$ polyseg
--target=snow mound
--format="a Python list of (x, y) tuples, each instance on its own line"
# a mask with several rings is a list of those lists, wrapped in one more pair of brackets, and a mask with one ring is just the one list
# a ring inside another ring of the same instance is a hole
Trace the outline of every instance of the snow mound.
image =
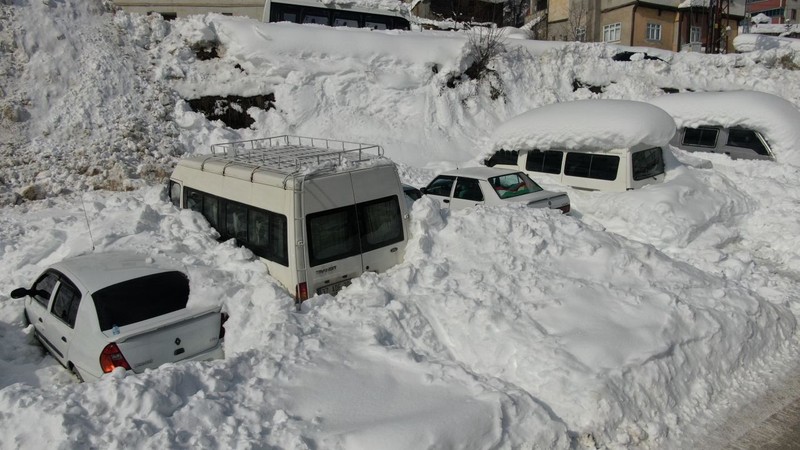
[(505, 149), (539, 149), (544, 150), (553, 148), (572, 149), (582, 148), (597, 149), (607, 149), (626, 148), (639, 144), (658, 146), (666, 145), (675, 133), (675, 124), (671, 117), (662, 110), (644, 102), (621, 100), (583, 100), (578, 101), (552, 104), (538, 108), (513, 118), (500, 126), (493, 135), (494, 150)]
[(674, 119), (678, 128), (703, 126), (701, 125), (729, 127), (741, 126), (759, 131), (767, 139), (778, 162), (800, 165), (800, 150), (797, 146), (800, 141), (800, 110), (791, 103), (775, 95), (754, 91), (736, 91), (732, 92), (709, 92), (687, 93), (664, 95), (650, 100), (651, 103), (668, 112)]

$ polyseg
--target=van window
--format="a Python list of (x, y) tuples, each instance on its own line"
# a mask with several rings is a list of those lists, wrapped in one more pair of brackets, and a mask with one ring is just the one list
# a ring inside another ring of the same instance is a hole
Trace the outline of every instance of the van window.
[(71, 328), (75, 328), (74, 327), (81, 298), (80, 291), (65, 279), (62, 278), (52, 306), (51, 313), (60, 319)]
[(353, 206), (344, 207), (320, 212), (309, 215), (306, 217), (310, 266), (314, 266), (349, 257), (360, 253), (356, 212)]
[(760, 155), (769, 156), (769, 152), (759, 137), (754, 131), (740, 128), (731, 128), (729, 131), (727, 145), (732, 147), (745, 148), (753, 150)]
[(611, 155), (601, 155), (589, 153), (581, 153), (569, 152), (566, 157), (564, 175), (579, 177), (599, 179), (612, 181), (616, 179), (619, 165), (619, 157)]
[(226, 202), (226, 222), (225, 231), (228, 236), (236, 239), (241, 244), (248, 242), (248, 230), (247, 213), (248, 208), (242, 204), (231, 202)]
[(561, 170), (563, 156), (563, 152), (554, 150), (544, 151), (534, 150), (528, 152), (526, 166), (526, 170), (530, 171), (554, 174), (559, 174)]
[(392, 244), (403, 240), (403, 230), (401, 213), (397, 195), (358, 204), (357, 211), (359, 220), (361, 239), (361, 252), (366, 252)]
[(334, 14), (334, 19), (333, 26), (341, 26), (359, 28), (359, 15), (351, 13), (339, 11), (335, 11)]
[(248, 236), (246, 246), (252, 250), (256, 255), (288, 267), (287, 224), (287, 220), (285, 216), (259, 209), (251, 208), (248, 211)]
[(202, 212), (203, 216), (207, 219), (210, 225), (216, 229), (219, 229), (219, 199), (206, 193), (203, 197), (203, 208)]
[(181, 184), (174, 181), (169, 181), (169, 194), (170, 200), (172, 204), (179, 208), (180, 207), (181, 193), (181, 188), (182, 188)]
[(716, 147), (717, 138), (719, 133), (719, 128), (711, 127), (699, 127), (697, 128), (685, 128), (683, 135), (682, 144), (687, 146), (708, 147)]
[(501, 149), (495, 153), (489, 158), (484, 162), (486, 166), (493, 167), (498, 164), (509, 165), (517, 165), (518, 161), (518, 151), (513, 150), (503, 150)]
[(449, 197), (452, 190), (452, 187), (456, 177), (450, 176), (439, 176), (431, 182), (427, 188), (426, 187), (425, 193), (431, 195), (437, 195), (442, 196)]
[(632, 154), (632, 174), (633, 180), (637, 181), (657, 176), (664, 173), (664, 166), (663, 153), (661, 147), (652, 148), (637, 152)]
[[(288, 267), (287, 226), (286, 216), (213, 196), (190, 188), (186, 188), (186, 207), (194, 211), (200, 212), (219, 233), (222, 239), (236, 238), (238, 244), (247, 247), (258, 256)], [(219, 211), (224, 209), (224, 219), (222, 223), (218, 224)]]
[(326, 13), (324, 16), (323, 14), (314, 12), (305, 13), (303, 17), (302, 23), (307, 24), (307, 23), (316, 24), (329, 25), (329, 20)]

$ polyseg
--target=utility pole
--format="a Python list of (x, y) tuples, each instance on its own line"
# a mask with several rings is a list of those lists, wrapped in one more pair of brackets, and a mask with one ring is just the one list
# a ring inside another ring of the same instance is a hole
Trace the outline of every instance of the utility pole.
[(729, 29), (729, 24), (730, 0), (709, 0), (708, 13), (708, 29), (706, 39), (706, 53), (725, 53), (727, 50), (727, 37)]

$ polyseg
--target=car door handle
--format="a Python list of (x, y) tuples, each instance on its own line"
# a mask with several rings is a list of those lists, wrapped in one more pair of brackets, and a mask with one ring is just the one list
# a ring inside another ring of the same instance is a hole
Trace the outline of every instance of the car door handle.
[(40, 317), (39, 319), (38, 317), (38, 322), (43, 323), (43, 319)]
[(63, 336), (62, 335), (61, 340), (66, 343), (67, 341), (67, 339)]
[(450, 203), (450, 200), (449, 199), (445, 199), (444, 198), (443, 203)]

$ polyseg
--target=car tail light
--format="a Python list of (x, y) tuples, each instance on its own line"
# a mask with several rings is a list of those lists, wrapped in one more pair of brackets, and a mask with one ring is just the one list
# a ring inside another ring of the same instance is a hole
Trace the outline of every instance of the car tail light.
[(103, 373), (109, 373), (117, 367), (122, 367), (127, 370), (130, 370), (131, 368), (116, 343), (110, 343), (102, 350), (99, 360)]
[(571, 205), (569, 204), (566, 205), (561, 207), (557, 208), (562, 211), (562, 213), (566, 214), (570, 212), (571, 208)]
[(220, 326), (219, 337), (218, 337), (220, 340), (224, 338), (225, 334), (225, 330), (224, 325), (229, 318), (229, 315), (225, 313), (221, 313), (221, 319)]
[(297, 285), (296, 292), (296, 299), (301, 302), (307, 300), (308, 298), (308, 291), (307, 284), (306, 282), (302, 282)]

